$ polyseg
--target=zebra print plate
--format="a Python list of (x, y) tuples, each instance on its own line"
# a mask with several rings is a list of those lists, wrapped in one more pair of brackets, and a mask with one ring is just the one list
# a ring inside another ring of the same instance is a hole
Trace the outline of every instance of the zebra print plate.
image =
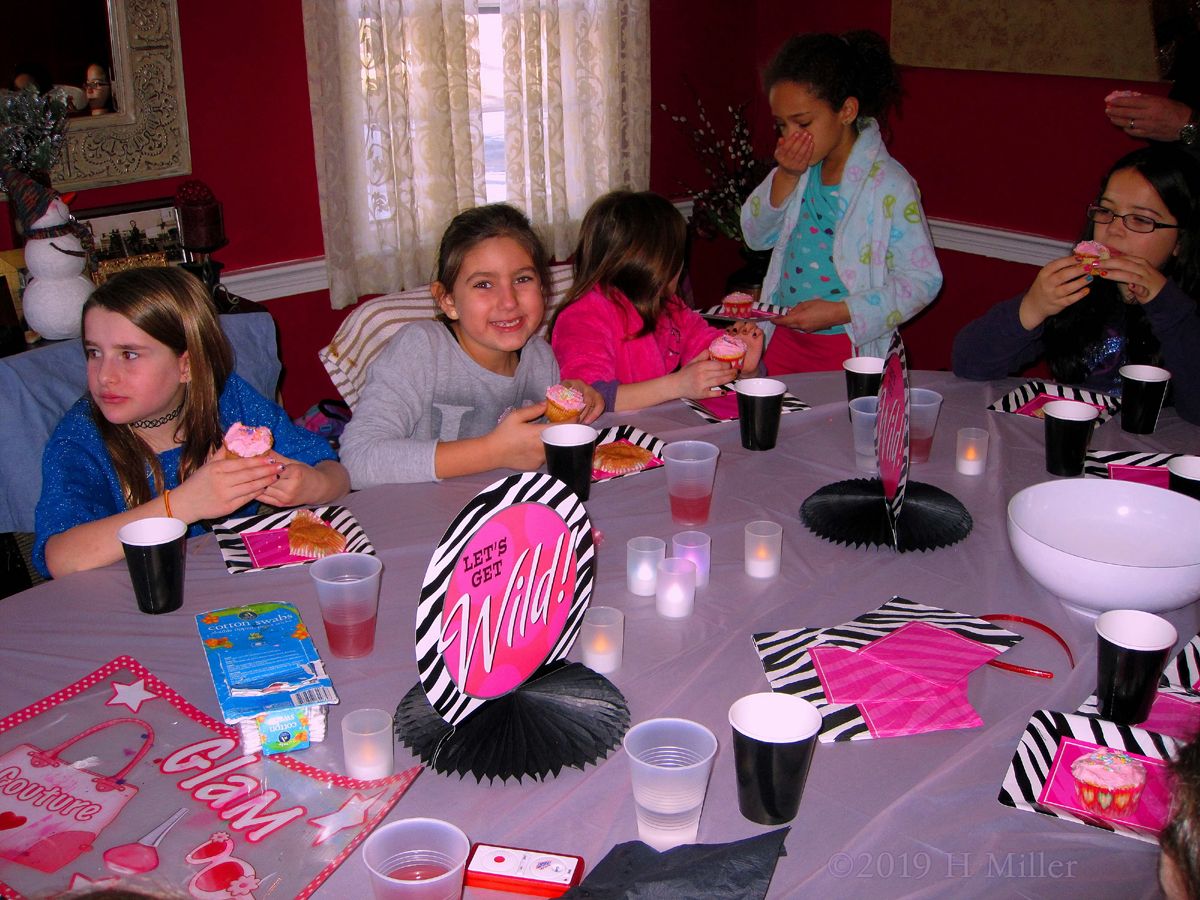
[(1156, 843), (1155, 836), (1122, 825), (1119, 821), (1094, 819), (1059, 808), (1052, 808), (1039, 802), (1047, 783), (1062, 739), (1067, 738), (1137, 754), (1155, 760), (1168, 761), (1182, 743), (1172, 738), (1135, 727), (1117, 725), (1105, 720), (1081, 715), (1039, 710), (1031, 718), (1022, 736), (1004, 779), (998, 798), (999, 802), (1011, 807), (1100, 828), (1145, 842)]
[(1164, 469), (1170, 460), (1183, 454), (1155, 453), (1139, 451), (1089, 451), (1085, 460), (1084, 474), (1102, 478), (1114, 478), (1114, 473), (1110, 467), (1143, 467)]
[[(666, 445), (664, 440), (644, 432), (630, 425), (620, 425), (603, 429), (598, 433), (597, 446), (621, 440), (625, 440), (637, 446), (645, 448), (652, 453), (655, 458), (661, 460), (662, 452)], [(593, 476), (593, 483), (611, 480), (638, 474), (647, 469), (638, 469), (636, 471), (599, 477)]]
[[(522, 473), (492, 483), (467, 504), (443, 534), (426, 570), (416, 614), (415, 650), (420, 682), (431, 705), (448, 724), (456, 725), (489, 700), (517, 689), (538, 667), (564, 658), (574, 642), (592, 593), (595, 558), (591, 524), (582, 502), (563, 482), (543, 473)], [(574, 589), (569, 608), (564, 611), (552, 596), (553, 588), (572, 582)], [(456, 586), (448, 613), (444, 616), (451, 587)], [(487, 594), (477, 602), (475, 594)]]
[(1200, 634), (1187, 643), (1168, 665), (1160, 682), (1162, 686), (1200, 696), (1200, 640)]
[(840, 647), (856, 650), (912, 622), (924, 622), (979, 642), (1008, 649), (1020, 641), (1022, 637), (981, 619), (948, 610), (921, 604), (899, 597), (895, 597), (879, 608), (842, 625), (823, 629), (795, 629), (754, 635), (755, 646), (772, 689), (797, 695), (820, 708), (824, 721), (819, 737), (820, 742), (867, 740), (874, 738), (859, 706), (850, 703), (836, 704), (828, 700), (809, 651), (815, 647)]
[[(286, 528), (295, 516), (299, 509), (292, 509), (245, 518), (228, 520), (213, 526), (213, 533), (216, 538), (228, 571), (233, 574), (310, 564), (314, 559), (300, 559), (279, 564), (256, 565), (246, 545), (242, 535)], [(352, 513), (343, 507), (333, 505), (311, 508), (314, 513), (346, 538), (345, 552), (376, 555), (374, 548)]]
[(1043, 395), (1049, 399), (1062, 399), (1073, 400), (1094, 405), (1100, 409), (1098, 420), (1099, 425), (1107, 421), (1120, 409), (1120, 401), (1110, 395), (1039, 380), (1032, 380), (1008, 393), (986, 408), (995, 411), (1018, 414), (1040, 418), (1040, 408), (1036, 411), (1021, 411)]

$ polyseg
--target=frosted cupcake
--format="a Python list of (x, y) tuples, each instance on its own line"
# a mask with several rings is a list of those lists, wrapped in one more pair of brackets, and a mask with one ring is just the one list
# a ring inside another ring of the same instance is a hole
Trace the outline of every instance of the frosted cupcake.
[(248, 458), (262, 456), (270, 450), (273, 444), (273, 436), (271, 431), (267, 426), (254, 427), (244, 425), (240, 422), (235, 422), (226, 433), (223, 440), (224, 447), (227, 459)]
[(559, 384), (550, 386), (547, 390), (546, 395), (547, 406), (546, 417), (550, 422), (558, 423), (571, 421), (578, 418), (585, 407), (585, 403), (582, 393), (575, 389)]
[(1101, 748), (1077, 759), (1071, 764), (1071, 771), (1082, 806), (1086, 810), (1108, 818), (1123, 818), (1135, 812), (1146, 783), (1146, 770), (1142, 763), (1119, 751), (1107, 748)]
[(746, 344), (740, 339), (727, 335), (722, 335), (713, 341), (709, 348), (710, 358), (731, 364), (736, 369), (741, 370), (746, 350)]
[(1074, 254), (1077, 261), (1082, 262), (1086, 264), (1108, 259), (1112, 256), (1110, 249), (1104, 245), (1096, 241), (1083, 241), (1076, 245), (1074, 249)]
[(753, 301), (753, 296), (742, 292), (734, 292), (725, 297), (722, 302), (722, 311), (725, 315), (742, 317), (749, 316)]

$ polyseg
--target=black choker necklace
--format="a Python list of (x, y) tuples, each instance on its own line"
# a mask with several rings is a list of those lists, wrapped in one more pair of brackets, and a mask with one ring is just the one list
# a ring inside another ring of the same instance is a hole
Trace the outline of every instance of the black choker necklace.
[(182, 410), (183, 402), (172, 412), (157, 419), (149, 419), (141, 420), (130, 423), (132, 427), (142, 429), (154, 428), (168, 423), (178, 418)]

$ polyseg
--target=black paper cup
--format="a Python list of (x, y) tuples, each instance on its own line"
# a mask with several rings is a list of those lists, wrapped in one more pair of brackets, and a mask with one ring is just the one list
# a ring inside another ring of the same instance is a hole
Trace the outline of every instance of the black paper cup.
[(1120, 725), (1135, 725), (1144, 722), (1149, 716), (1168, 657), (1178, 637), (1175, 627), (1167, 619), (1139, 610), (1114, 610), (1100, 614), (1095, 623), (1098, 639), (1098, 683), (1096, 691), (1100, 716)]
[(763, 451), (773, 449), (776, 444), (786, 384), (780, 381), (766, 378), (741, 379), (735, 383), (742, 446), (748, 450)]
[(1169, 473), (1169, 486), (1172, 491), (1181, 493), (1200, 501), (1200, 457), (1194, 456), (1180, 456), (1170, 460), (1167, 465)]
[(1045, 422), (1045, 450), (1047, 472), (1059, 476), (1077, 476), (1082, 474), (1090, 438), (1100, 411), (1095, 407), (1078, 401), (1058, 400), (1047, 403), (1042, 409)]
[(844, 361), (843, 368), (845, 372), (848, 402), (863, 396), (877, 396), (881, 384), (884, 362), (884, 358), (860, 356), (851, 358)]
[(1145, 365), (1126, 365), (1119, 370), (1122, 379), (1121, 424), (1124, 431), (1137, 434), (1152, 434), (1155, 430), (1171, 375), (1167, 370), (1158, 367)]
[(187, 523), (175, 518), (158, 517), (137, 520), (122, 527), (117, 534), (123, 546), (132, 584), (139, 609), (144, 613), (157, 614), (175, 611), (182, 606), (183, 598)]
[(791, 694), (771, 692), (746, 695), (733, 704), (728, 713), (733, 732), (739, 810), (745, 818), (762, 825), (779, 825), (790, 821), (797, 815), (822, 721), (821, 713), (811, 703)]
[(545, 449), (548, 473), (566, 484), (584, 501), (589, 499), (592, 476), (594, 451), (598, 433), (593, 427), (577, 424), (551, 425), (542, 431), (542, 439)]

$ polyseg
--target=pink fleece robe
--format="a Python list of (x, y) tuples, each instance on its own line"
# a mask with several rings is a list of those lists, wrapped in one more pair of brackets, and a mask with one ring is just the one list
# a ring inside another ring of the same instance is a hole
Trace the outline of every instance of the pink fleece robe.
[(652, 333), (635, 338), (642, 325), (641, 317), (623, 294), (614, 290), (612, 300), (596, 287), (565, 309), (555, 323), (551, 343), (560, 365), (562, 379), (581, 379), (589, 384), (615, 380), (623, 384), (638, 383), (670, 374), (696, 357), (724, 332), (710, 325), (675, 296), (666, 304)]

